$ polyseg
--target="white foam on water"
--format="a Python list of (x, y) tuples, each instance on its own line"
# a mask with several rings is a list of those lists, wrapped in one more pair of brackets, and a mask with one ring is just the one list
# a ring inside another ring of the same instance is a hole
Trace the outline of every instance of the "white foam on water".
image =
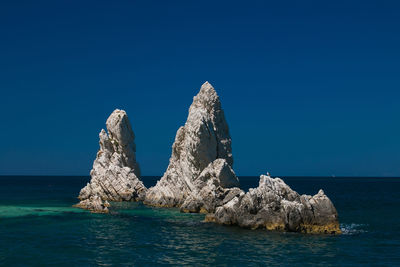
[(353, 223), (349, 224), (341, 224), (340, 227), (341, 230), (343, 235), (353, 235), (357, 234), (366, 233), (367, 232), (366, 227), (367, 229), (367, 225), (365, 224), (360, 224)]

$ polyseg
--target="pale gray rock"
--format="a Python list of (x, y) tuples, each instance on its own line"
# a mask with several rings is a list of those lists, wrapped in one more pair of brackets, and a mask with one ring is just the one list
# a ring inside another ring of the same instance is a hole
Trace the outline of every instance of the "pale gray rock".
[(274, 179), (268, 176), (261, 175), (258, 187), (251, 189), (246, 193), (242, 191), (228, 202), (221, 206), (216, 208), (215, 213), (206, 215), (206, 221), (215, 222), (227, 225), (237, 225), (243, 227), (254, 229), (259, 228), (265, 228), (269, 230), (292, 231), (310, 233), (324, 233), (337, 234), (341, 233), (339, 226), (337, 211), (331, 201), (321, 189), (315, 196), (301, 195), (294, 191), (279, 178)]
[(195, 189), (191, 193), (185, 200), (180, 209), (184, 212), (193, 212), (210, 213), (214, 212), (216, 207), (224, 205), (226, 203), (236, 196), (240, 194), (241, 190), (238, 188), (239, 184), (239, 180), (232, 169), (227, 163), (225, 159), (217, 159), (210, 163), (194, 181), (194, 185)]
[(102, 129), (99, 135), (100, 140), (99, 143), (100, 147), (90, 173), (91, 177), (91, 181), (81, 190), (78, 198), (82, 201), (75, 206), (85, 208), (93, 211), (104, 212), (104, 206), (106, 209), (108, 204), (105, 205), (105, 201), (134, 201), (143, 200), (147, 189), (139, 179), (140, 175), (140, 169), (135, 157), (136, 147), (134, 141), (135, 137), (133, 132), (126, 112), (122, 110), (116, 109), (109, 117), (106, 123), (108, 134)]
[[(178, 129), (172, 149), (172, 153), (168, 167), (162, 178), (158, 181), (156, 185), (148, 190), (144, 203), (150, 205), (168, 207), (180, 207), (189, 196), (198, 199), (201, 195), (194, 195), (202, 189), (196, 180), (205, 178), (215, 180), (221, 179), (215, 189), (220, 188), (230, 187), (239, 183), (231, 168), (233, 163), (230, 134), (223, 110), (218, 96), (212, 85), (207, 82), (202, 85), (199, 93), (193, 98), (193, 102), (190, 107), (188, 117), (184, 126)], [(201, 175), (203, 170), (210, 165), (208, 172), (214, 172), (213, 175)], [(222, 159), (218, 163), (212, 164), (216, 159)], [(195, 209), (190, 208), (187, 204), (188, 210), (197, 210), (198, 204)], [(208, 182), (202, 182), (205, 186)], [(217, 169), (221, 173), (216, 173)]]
[(109, 212), (108, 207), (110, 207), (110, 205), (108, 201), (107, 200), (103, 201), (98, 195), (92, 195), (87, 198), (79, 202), (79, 203), (73, 206), (89, 210), (95, 213), (107, 213)]

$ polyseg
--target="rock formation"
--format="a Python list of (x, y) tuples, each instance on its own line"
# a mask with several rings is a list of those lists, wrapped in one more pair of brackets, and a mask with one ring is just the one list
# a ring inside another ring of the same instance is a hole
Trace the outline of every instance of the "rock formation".
[(207, 214), (206, 221), (229, 225), (237, 225), (243, 227), (254, 229), (259, 228), (265, 228), (269, 230), (292, 231), (308, 233), (322, 233), (337, 234), (341, 233), (339, 226), (337, 211), (328, 197), (327, 197), (321, 189), (315, 196), (301, 195), (294, 191), (279, 178), (274, 179), (268, 176), (261, 175), (258, 188), (251, 189), (246, 194), (242, 191), (228, 202), (217, 208), (214, 214)]
[(308, 233), (323, 233), (340, 234), (337, 212), (331, 201), (321, 189), (315, 196), (301, 195), (294, 191), (279, 178), (272, 179), (269, 175), (261, 175), (258, 187), (251, 189), (246, 193), (238, 187), (239, 181), (232, 168), (233, 162), (229, 130), (219, 98), (212, 86), (207, 82), (202, 85), (199, 93), (194, 97), (185, 125), (178, 129), (172, 149), (172, 153), (167, 170), (155, 186), (147, 190), (139, 179), (140, 175), (139, 167), (136, 161), (134, 137), (126, 112), (116, 109), (106, 121), (108, 135), (103, 129), (100, 133), (100, 147), (91, 172), (91, 181), (81, 191), (79, 195), (80, 203), (75, 206), (98, 212), (108, 212), (109, 201), (136, 201), (143, 200), (145, 204), (163, 207), (179, 207), (182, 212), (196, 212), (207, 213), (206, 221), (229, 225), (236, 225), (252, 229), (265, 228), (269, 230), (292, 231)]
[(229, 130), (219, 98), (213, 87), (207, 82), (202, 85), (199, 93), (194, 97), (185, 126), (178, 129), (172, 149), (172, 153), (168, 167), (162, 178), (158, 181), (156, 185), (148, 190), (144, 203), (150, 205), (168, 207), (182, 207), (182, 211), (195, 212), (211, 212), (215, 209), (216, 201), (223, 203), (238, 190), (226, 189), (240, 184), (232, 169), (233, 162)]
[(100, 147), (90, 173), (91, 177), (91, 181), (81, 190), (78, 198), (81, 200), (76, 206), (96, 212), (108, 212), (109, 201), (134, 201), (143, 200), (147, 189), (139, 179), (140, 175), (140, 169), (135, 157), (136, 147), (134, 141), (135, 136), (133, 132), (126, 112), (122, 110), (116, 109), (109, 117), (106, 123), (108, 134), (102, 129), (99, 135), (100, 141), (99, 140)]

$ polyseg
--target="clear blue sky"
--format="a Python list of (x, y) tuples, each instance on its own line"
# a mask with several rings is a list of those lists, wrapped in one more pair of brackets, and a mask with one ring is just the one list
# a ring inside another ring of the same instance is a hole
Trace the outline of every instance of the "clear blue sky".
[(270, 171), (272, 175), (400, 176), (400, 1), (177, 1), (1, 1), (0, 6), (0, 174), (33, 174), (88, 175), (98, 148), (98, 134), (110, 113), (116, 108), (126, 109), (136, 134), (137, 156), (144, 175), (161, 175), (166, 169), (176, 131), (186, 120), (188, 108), (203, 82), (207, 80), (213, 84), (221, 98), (233, 139), (234, 168), (238, 175), (257, 175)]

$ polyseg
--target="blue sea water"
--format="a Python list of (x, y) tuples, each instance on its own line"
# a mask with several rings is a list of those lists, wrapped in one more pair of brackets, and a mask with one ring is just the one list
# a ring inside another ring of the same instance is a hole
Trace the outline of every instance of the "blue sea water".
[[(321, 187), (334, 203), (338, 211), (343, 234), (339, 236), (319, 235), (310, 235), (295, 233), (270, 232), (263, 230), (251, 230), (213, 224), (203, 222), (204, 214), (184, 214), (175, 209), (152, 208), (139, 203), (115, 203), (109, 214), (92, 214), (86, 211), (72, 207), (80, 190), (88, 181), (88, 177), (44, 176), (1, 176), (0, 181), (0, 265), (7, 266), (142, 266), (177, 265), (258, 266), (262, 265), (275, 266), (350, 266), (357, 265), (400, 266), (400, 178), (332, 178), (282, 177), (298, 193), (316, 194)], [(259, 177), (240, 177), (243, 190), (257, 186)], [(146, 186), (154, 185), (158, 177), (143, 177)]]

